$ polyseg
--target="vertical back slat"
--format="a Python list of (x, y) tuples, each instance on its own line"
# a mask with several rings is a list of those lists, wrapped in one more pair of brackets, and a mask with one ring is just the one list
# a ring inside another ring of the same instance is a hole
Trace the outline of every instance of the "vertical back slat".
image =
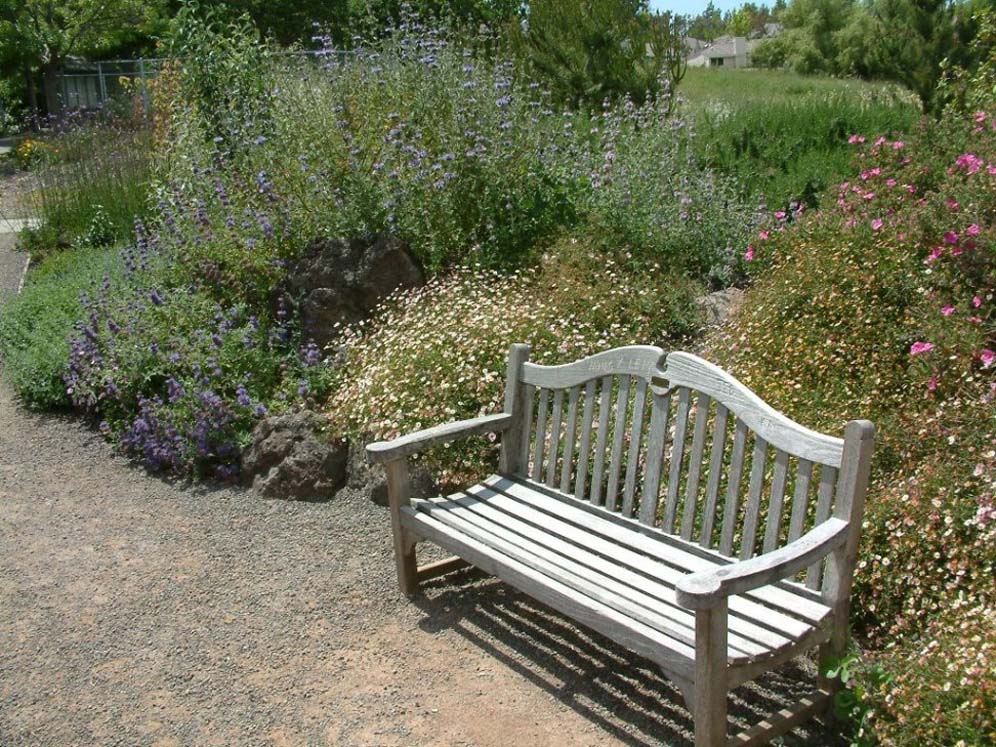
[(632, 516), (637, 475), (639, 466), (644, 414), (648, 384), (646, 380), (640, 378), (637, 383), (634, 406), (630, 430), (631, 438), (627, 459), (627, 466), (621, 512), (628, 517)]
[(760, 510), (764, 483), (765, 465), (767, 453), (767, 443), (760, 435), (754, 434), (755, 444), (753, 454), (746, 509), (739, 555), (741, 559), (749, 558), (753, 553)]
[(699, 393), (697, 400), (697, 409), (693, 434), (692, 446), (689, 461), (689, 468), (685, 494), (685, 501), (680, 534), (683, 539), (690, 540), (692, 536), (696, 511), (702, 459), (704, 451), (706, 431), (711, 400), (707, 394)]
[(701, 546), (707, 548), (711, 547), (720, 481), (722, 476), (722, 469), (726, 443), (726, 430), (728, 415), (727, 407), (717, 404), (711, 451), (701, 534), (699, 542)]
[(665, 393), (653, 392), (650, 428), (648, 438), (646, 467), (639, 511), (639, 521), (652, 527), (656, 522), (656, 514), (659, 497), (660, 481), (667, 436), (668, 423), (670, 412), (671, 394), (669, 390)]
[(610, 400), (612, 388), (612, 377), (606, 376), (601, 378), (601, 386), (599, 408), (599, 421), (594, 458), (594, 465), (591, 488), (590, 502), (595, 505), (601, 505), (602, 501), (601, 491), (604, 478), (605, 454), (610, 411)]
[(788, 542), (792, 542), (802, 536), (808, 508), (808, 498), (813, 468), (813, 462), (805, 459), (800, 459), (797, 467), (792, 509), (790, 521)]
[(605, 504), (609, 510), (616, 510), (617, 505), (618, 487), (623, 455), (624, 442), (627, 426), (627, 413), (629, 405), (629, 393), (631, 382), (631, 376), (621, 376), (617, 398), (609, 477), (607, 488)]
[(580, 391), (580, 386), (575, 386), (569, 390), (567, 425), (560, 483), (560, 491), (566, 493), (570, 491), (570, 486), (576, 441), (577, 408)]
[(589, 466), (591, 436), (596, 388), (596, 380), (589, 380), (585, 387), (585, 396), (583, 410), (577, 474), (575, 483), (574, 496), (579, 499), (584, 498)]
[[(837, 478), (837, 469), (828, 465), (822, 465), (814, 525), (817, 526), (825, 521), (830, 517), (834, 488)], [(807, 572), (806, 581), (807, 589), (819, 590), (821, 582), (822, 561), (810, 566)]]
[(522, 467), (522, 473), (527, 475), (529, 466), (530, 436), (532, 431), (535, 393), (535, 386), (531, 385), (526, 385), (525, 390), (525, 399), (524, 403), (525, 407), (522, 426), (522, 435), (520, 443), (520, 463)]
[(679, 398), (676, 416), (674, 440), (672, 444), (670, 468), (667, 489), (667, 496), (662, 527), (664, 531), (669, 533), (673, 532), (677, 510), (677, 504), (686, 433), (689, 408), (690, 392), (688, 388), (682, 386), (679, 390)]
[(533, 480), (539, 482), (542, 478), (543, 457), (546, 438), (546, 419), (549, 402), (549, 390), (541, 387), (540, 392), (539, 407), (537, 415), (537, 419), (531, 476)]
[(546, 468), (546, 483), (549, 488), (555, 485), (560, 445), (560, 440), (563, 410), (564, 389), (558, 389), (554, 392), (551, 435)]
[(762, 551), (766, 553), (776, 548), (779, 538), (784, 502), (784, 496), (787, 477), (789, 457), (788, 453), (778, 449), (775, 456), (775, 462), (770, 495), (768, 505), (768, 513)]
[(740, 485), (742, 478), (748, 428), (744, 422), (737, 417), (735, 427), (734, 442), (728, 481), (720, 548), (720, 552), (725, 555), (732, 555), (733, 544), (737, 517), (739, 512)]

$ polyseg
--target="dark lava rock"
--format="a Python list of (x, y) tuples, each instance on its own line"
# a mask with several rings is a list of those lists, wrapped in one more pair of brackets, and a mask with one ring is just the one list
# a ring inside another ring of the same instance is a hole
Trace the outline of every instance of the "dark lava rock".
[(348, 240), (321, 239), (312, 242), (290, 272), (287, 282), (287, 291), (298, 302), (305, 331), (322, 348), (334, 338), (335, 326), (355, 323), (369, 317), (379, 302), (395, 290), (419, 287), (425, 283), (425, 274), (414, 256), (402, 241), (383, 235)]
[[(382, 464), (370, 464), (366, 461), (365, 444), (373, 439), (363, 439), (361, 443), (351, 443), (349, 448), (348, 463), (348, 487), (353, 490), (361, 491), (369, 495), (372, 502), (380, 506), (388, 506), (386, 475)], [(421, 463), (413, 462), (410, 467), (410, 498), (429, 498), (438, 494), (438, 489), (430, 472)]]
[(265, 419), (254, 429), (252, 446), (242, 454), (242, 479), (258, 493), (266, 497), (296, 500), (328, 499), (346, 484), (346, 468), (349, 449), (347, 442), (330, 440), (327, 435), (328, 421), (315, 412), (305, 410), (287, 413)]

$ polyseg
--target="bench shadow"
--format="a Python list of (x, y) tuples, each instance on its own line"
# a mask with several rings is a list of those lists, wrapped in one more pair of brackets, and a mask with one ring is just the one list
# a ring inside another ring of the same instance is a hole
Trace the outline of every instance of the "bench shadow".
[[(678, 688), (665, 677), (657, 666), (509, 586), (472, 568), (424, 583), (413, 603), (426, 615), (418, 627), (429, 633), (450, 629), (624, 744), (633, 747), (693, 747), (693, 722)], [(746, 728), (814, 690), (814, 671), (802, 661), (795, 661), (733, 691), (729, 700), (731, 732)], [(831, 733), (816, 719), (783, 736), (780, 743), (789, 747), (839, 747), (846, 742)]]

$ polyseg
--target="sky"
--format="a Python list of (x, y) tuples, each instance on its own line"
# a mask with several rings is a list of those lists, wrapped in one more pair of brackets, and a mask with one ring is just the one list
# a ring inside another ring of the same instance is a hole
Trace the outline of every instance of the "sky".
[[(681, 15), (696, 15), (702, 12), (707, 5), (709, 0), (650, 0), (650, 5), (653, 10), (658, 11), (668, 10)], [(738, 8), (742, 5), (744, 0), (713, 0), (715, 6), (722, 12)]]

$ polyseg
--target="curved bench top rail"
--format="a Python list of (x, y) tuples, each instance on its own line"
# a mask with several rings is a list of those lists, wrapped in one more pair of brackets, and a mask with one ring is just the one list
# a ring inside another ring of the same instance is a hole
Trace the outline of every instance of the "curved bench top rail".
[(668, 353), (662, 377), (655, 382), (659, 385), (688, 387), (708, 395), (736, 413), (740, 420), (769, 444), (795, 456), (835, 467), (840, 467), (843, 449), (843, 440), (808, 429), (775, 410), (734, 377), (708, 361), (686, 352)]
[(521, 372), (521, 382), (542, 388), (557, 389), (574, 387), (599, 377), (617, 375), (629, 375), (643, 378), (648, 381), (653, 377), (660, 374), (660, 367), (663, 362), (664, 351), (658, 347), (641, 345), (621, 347), (599, 353), (568, 364), (548, 366), (527, 362), (523, 364)]

